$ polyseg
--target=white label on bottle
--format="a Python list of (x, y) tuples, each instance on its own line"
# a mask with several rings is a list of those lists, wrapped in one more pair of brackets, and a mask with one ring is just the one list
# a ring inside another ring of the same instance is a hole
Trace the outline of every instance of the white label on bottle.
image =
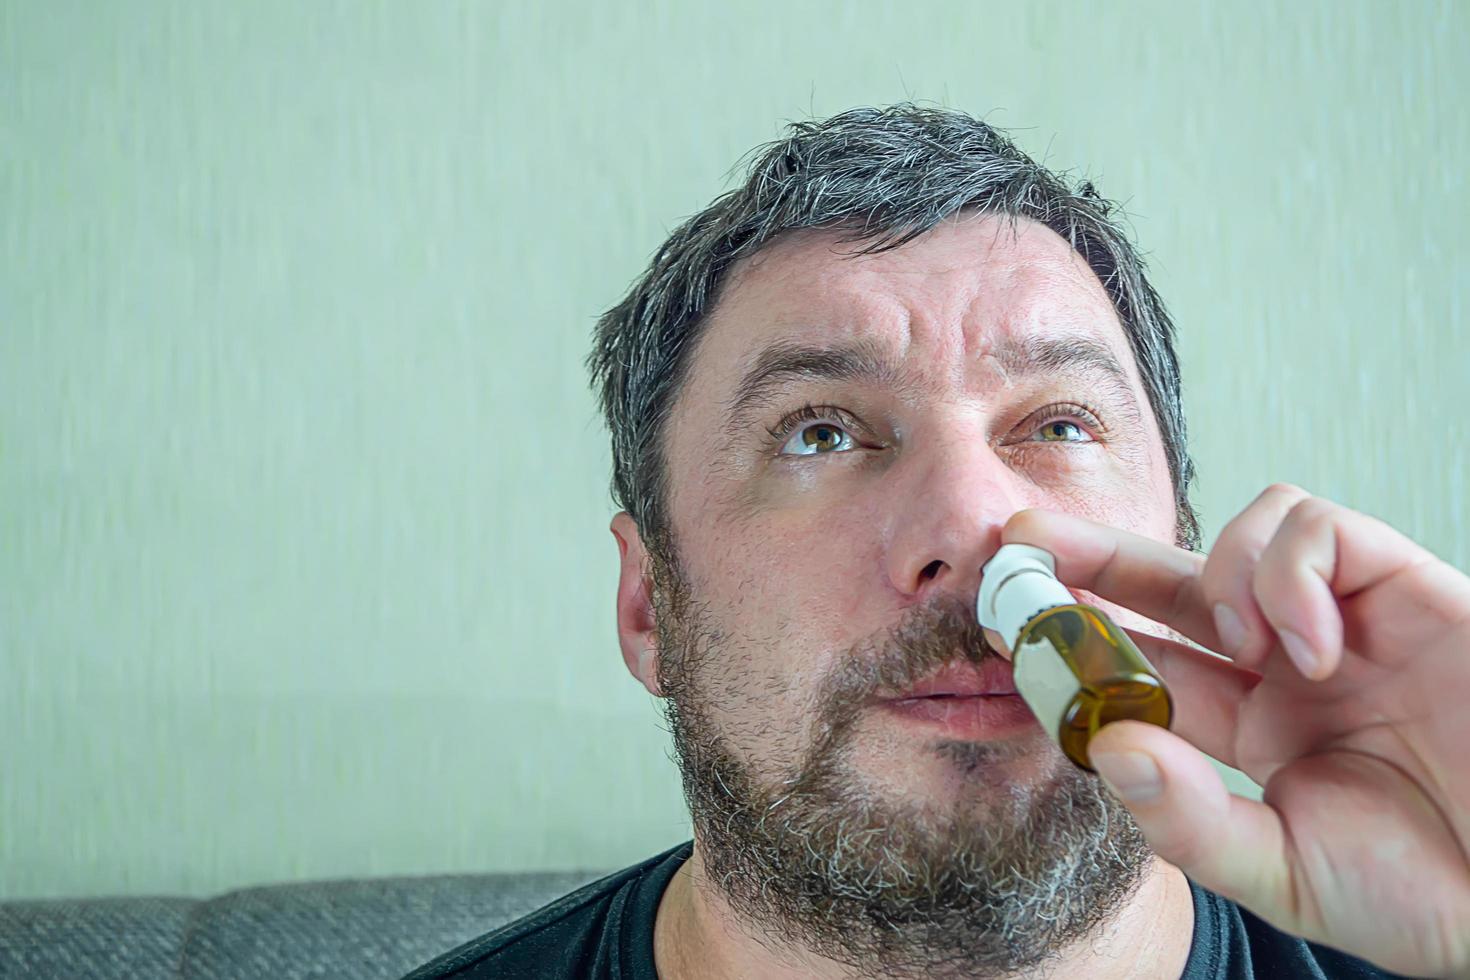
[(1065, 712), (1082, 689), (1077, 678), (1051, 642), (1043, 637), (1032, 637), (1015, 649), (1013, 657), (1013, 679), (1017, 689), (1050, 736), (1060, 745), (1060, 730)]

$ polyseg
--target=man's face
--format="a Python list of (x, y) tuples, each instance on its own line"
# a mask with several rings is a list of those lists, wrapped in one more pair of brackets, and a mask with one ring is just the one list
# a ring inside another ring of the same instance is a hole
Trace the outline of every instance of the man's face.
[[(687, 582), (737, 662), (711, 711), (745, 759), (766, 774), (790, 765), (813, 739), (814, 695), (853, 645), (897, 625), (905, 614), (945, 593), (974, 602), (982, 563), (998, 548), (1001, 526), (1019, 508), (1040, 507), (1070, 512), (1172, 542), (1176, 515), (1163, 446), (1120, 323), (1093, 271), (1060, 237), (1040, 224), (974, 216), (943, 225), (898, 250), (861, 258), (837, 254), (834, 233), (802, 232), (779, 241), (736, 269), (695, 353), (666, 435), (671, 520)], [(856, 720), (851, 763), (877, 790), (897, 798), (935, 801), (990, 792), (935, 751), (936, 727), (871, 709)], [(783, 377), (732, 420), (731, 407), (744, 378), (771, 347), (862, 350), (893, 368), (889, 379)], [(996, 352), (1040, 341), (1087, 341), (1107, 349), (1126, 374), (1126, 386), (1114, 385), (1094, 367), (1045, 364), (1030, 373), (1004, 370)], [(994, 738), (1028, 747), (985, 782), (1047, 779), (1057, 763), (1038, 725), (996, 731)], [(817, 410), (787, 428), (781, 420), (809, 405)]]
[[(1177, 518), (1163, 446), (1120, 323), (1094, 273), (1059, 236), (1037, 223), (970, 215), (886, 253), (854, 258), (831, 231), (791, 233), (734, 268), (694, 354), (665, 435), (673, 542), (677, 603), (664, 602), (659, 669), (679, 712), (686, 785), (702, 779), (756, 815), (746, 836), (799, 833), (852, 855), (857, 868), (839, 869), (843, 855), (819, 855), (835, 873), (863, 873), (862, 843), (821, 834), (840, 823), (901, 858), (900, 878), (918, 864), (998, 859), (997, 868), (1076, 864), (1074, 851), (1107, 843), (1048, 826), (1061, 800), (1085, 823), (1127, 818), (1053, 746), (1017, 697), (944, 702), (938, 710), (901, 711), (892, 699), (947, 666), (971, 671), (996, 690), (1008, 689), (1009, 667), (985, 643), (972, 612), (981, 565), (995, 552), (1006, 518), (1027, 506), (1069, 511), (1172, 543)], [(947, 868), (923, 876), (898, 915), (908, 915), (975, 869)], [(1102, 877), (1123, 878), (1142, 861), (1135, 829)], [(1132, 626), (1140, 619), (1081, 592)], [(726, 863), (757, 842), (732, 840)], [(779, 877), (784, 858), (775, 856), (763, 874)], [(696, 754), (712, 771), (690, 772)]]

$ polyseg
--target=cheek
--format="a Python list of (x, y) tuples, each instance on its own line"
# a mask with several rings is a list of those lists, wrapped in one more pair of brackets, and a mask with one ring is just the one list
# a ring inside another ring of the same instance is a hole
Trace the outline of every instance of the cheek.
[(871, 604), (863, 601), (862, 577), (879, 565), (873, 520), (850, 506), (813, 513), (786, 511), (763, 514), (760, 520), (711, 519), (683, 550), (694, 592), (723, 636), (721, 652), (704, 677), (718, 724), (729, 743), (759, 771), (772, 778), (802, 756), (814, 739), (815, 695), (839, 658), (862, 636), (863, 613), (871, 614)]
[(749, 642), (772, 660), (771, 673), (797, 680), (794, 675), (822, 671), (828, 658), (858, 638), (851, 630), (871, 604), (863, 597), (882, 585), (875, 576), (881, 570), (880, 515), (858, 496), (825, 495), (819, 505), (813, 496), (810, 506), (789, 506), (756, 511), (727, 501), (710, 508), (697, 536), (698, 547), (686, 548), (686, 561), (697, 590), (728, 634)]
[[(860, 584), (870, 577), (872, 569), (880, 567), (879, 517), (870, 506), (849, 502), (814, 509), (796, 508), (766, 512), (757, 520), (726, 519), (709, 528), (704, 565), (709, 598), (724, 597), (730, 613), (757, 633), (819, 631), (829, 636), (863, 606)], [(752, 619), (766, 620), (764, 629)]]

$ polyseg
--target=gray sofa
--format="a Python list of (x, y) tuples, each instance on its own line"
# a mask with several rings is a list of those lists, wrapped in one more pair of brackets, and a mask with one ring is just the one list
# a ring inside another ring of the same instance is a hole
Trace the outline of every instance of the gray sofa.
[(145, 980), (168, 978), (223, 980), (310, 978), (399, 978), (418, 965), (601, 876), (598, 872), (502, 874), (346, 880), (245, 888), (210, 898), (148, 897), (0, 902), (0, 979)]

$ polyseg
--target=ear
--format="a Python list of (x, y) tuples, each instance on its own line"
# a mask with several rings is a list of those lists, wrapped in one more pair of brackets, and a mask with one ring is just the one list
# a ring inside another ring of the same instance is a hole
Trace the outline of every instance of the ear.
[(620, 574), (616, 600), (617, 631), (624, 661), (628, 670), (653, 696), (662, 696), (656, 669), (657, 638), (652, 600), (652, 579), (646, 572), (647, 553), (635, 522), (626, 511), (621, 511), (612, 518), (610, 529), (618, 544), (620, 556)]

